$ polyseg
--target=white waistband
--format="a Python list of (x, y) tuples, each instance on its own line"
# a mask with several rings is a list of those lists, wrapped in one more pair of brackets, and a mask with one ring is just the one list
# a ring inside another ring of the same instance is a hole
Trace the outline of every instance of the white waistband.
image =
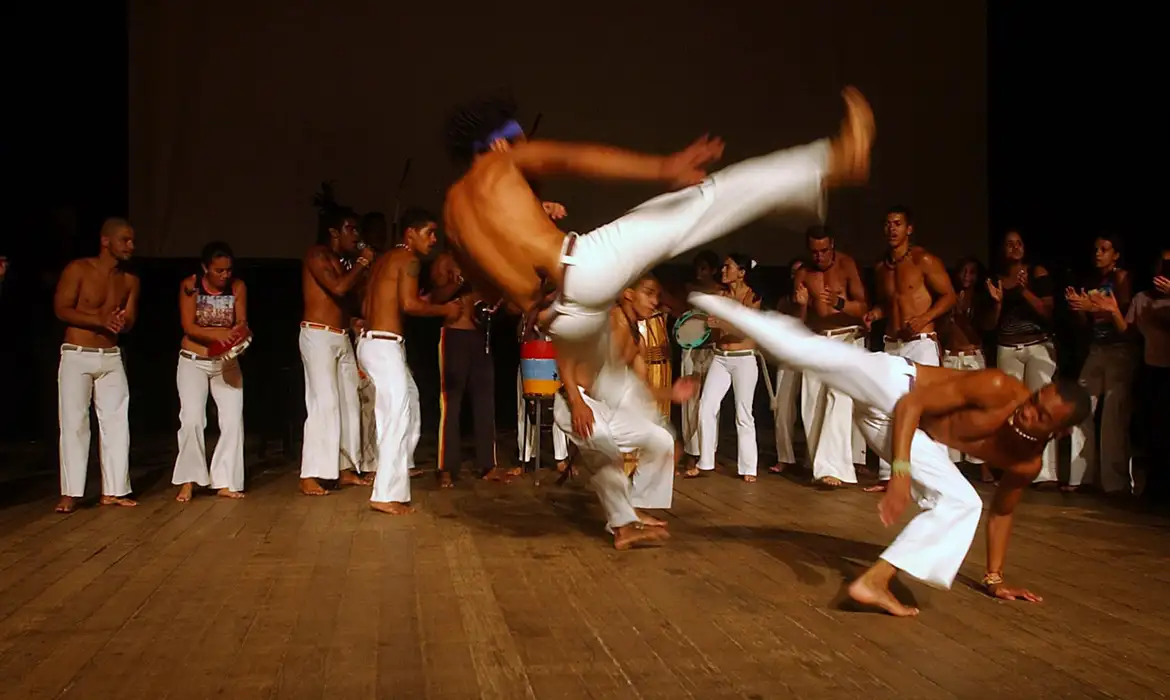
[(316, 330), (339, 335), (345, 335), (346, 331), (326, 324), (322, 324), (314, 322), (302, 321), (300, 327), (307, 330)]
[(386, 331), (371, 330), (367, 331), (362, 331), (361, 338), (373, 340), (388, 340), (400, 343), (404, 343), (404, 337), (396, 333)]
[(69, 343), (62, 343), (60, 350), (63, 352), (74, 352), (85, 353), (106, 354), (115, 355), (120, 354), (120, 348), (116, 346), (109, 348), (97, 348), (81, 346)]

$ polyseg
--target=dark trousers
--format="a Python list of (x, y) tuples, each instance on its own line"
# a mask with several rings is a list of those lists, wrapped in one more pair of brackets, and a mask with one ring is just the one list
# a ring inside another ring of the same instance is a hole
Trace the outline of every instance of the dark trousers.
[(1170, 412), (1166, 408), (1166, 400), (1170, 395), (1170, 369), (1145, 365), (1138, 371), (1136, 391), (1138, 404), (1134, 413), (1135, 442), (1147, 477), (1145, 495), (1148, 500), (1165, 504), (1170, 502)]
[(482, 474), (495, 467), (494, 384), (494, 358), (487, 352), (485, 332), (477, 330), (445, 328), (441, 332), (440, 346), (441, 394), (439, 469), (448, 472), (454, 479), (459, 473), (462, 460), (460, 418), (464, 396), (469, 393), (472, 406), (476, 451), (476, 466)]

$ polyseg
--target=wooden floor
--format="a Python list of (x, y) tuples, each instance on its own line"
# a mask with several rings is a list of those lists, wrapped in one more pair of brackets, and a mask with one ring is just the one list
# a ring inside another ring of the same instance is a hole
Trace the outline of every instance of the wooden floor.
[(595, 499), (579, 485), (462, 483), (455, 491), (438, 491), (429, 479), (414, 482), (419, 514), (402, 519), (369, 512), (367, 489), (351, 488), (320, 499), (298, 496), (293, 466), (277, 461), (252, 482), (248, 500), (233, 503), (208, 496), (179, 506), (165, 480), (154, 480), (137, 510), (88, 507), (66, 518), (52, 513), (52, 498), (34, 499), (0, 509), (0, 698), (143, 698), (436, 698), (575, 698), (864, 698), (1144, 698), (1170, 692), (1170, 522), (1109, 507), (1090, 497), (1030, 494), (1016, 528), (1008, 569), (1012, 582), (1032, 587), (1047, 598), (1042, 605), (994, 602), (972, 588), (982, 571), (983, 542), (978, 539), (953, 591), (941, 592), (910, 582), (901, 593), (923, 607), (919, 619), (903, 620), (839, 609), (841, 583), (874, 559), (893, 533), (878, 524), (875, 497), (858, 491), (822, 492), (775, 475), (749, 486), (725, 475), (677, 482), (669, 546), (656, 550), (616, 553), (602, 530)]

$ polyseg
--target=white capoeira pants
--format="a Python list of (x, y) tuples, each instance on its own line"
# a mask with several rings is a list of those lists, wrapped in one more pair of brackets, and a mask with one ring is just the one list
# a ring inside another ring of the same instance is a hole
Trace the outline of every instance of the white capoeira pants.
[[(521, 463), (530, 461), (534, 458), (539, 439), (536, 422), (527, 418), (527, 403), (523, 396), (523, 384), (521, 371), (518, 367), (517, 374), (517, 437), (519, 454)], [(555, 422), (551, 428), (554, 458), (558, 462), (566, 460), (568, 455), (566, 434)]]
[(128, 382), (119, 348), (88, 348), (66, 343), (61, 346), (58, 381), (60, 483), (62, 496), (84, 497), (90, 447), (90, 406), (92, 401), (98, 420), (102, 495), (120, 497), (130, 493), (129, 466)]
[[(174, 467), (172, 483), (178, 485), (191, 483), (239, 492), (244, 490), (244, 443), (245, 437), (243, 411), (244, 395), (242, 374), (237, 359), (225, 361), (198, 356), (186, 351), (180, 351), (176, 373), (176, 383), (180, 401), (180, 427), (178, 433), (178, 454)], [(215, 401), (220, 434), (213, 454), (209, 472), (206, 454), (205, 431), (207, 420), (207, 400), (209, 392)]]
[(591, 361), (607, 350), (602, 339), (614, 302), (625, 288), (654, 266), (722, 237), (766, 215), (775, 214), (798, 220), (802, 231), (805, 224), (823, 221), (826, 203), (822, 181), (829, 167), (830, 143), (827, 139), (740, 162), (710, 175), (702, 183), (648, 200), (615, 221), (582, 236), (567, 235), (562, 263), (566, 266), (561, 292), (554, 308), (557, 313), (549, 328), (560, 355), (572, 354)]
[(802, 375), (798, 370), (782, 367), (776, 371), (776, 395), (772, 406), (775, 425), (775, 439), (778, 464), (794, 465), (796, 461), (794, 446), (795, 425), (798, 415), (798, 403), (801, 395)]
[[(985, 357), (980, 349), (955, 353), (945, 350), (941, 366), (953, 369), (969, 371), (978, 371), (986, 368)], [(959, 450), (948, 448), (950, 459), (955, 462), (966, 461), (972, 464), (982, 464), (983, 461), (976, 457), (964, 454)]]
[[(892, 417), (897, 403), (911, 388), (917, 367), (913, 362), (884, 353), (870, 353), (858, 347), (813, 334), (797, 319), (772, 312), (760, 312), (723, 297), (691, 294), (690, 302), (739, 330), (786, 366), (818, 374), (829, 387), (853, 398), (855, 416), (870, 447), (888, 460), (892, 451)], [(913, 494), (921, 510), (881, 555), (889, 564), (933, 586), (949, 588), (970, 547), (980, 519), (982, 504), (976, 492), (948, 457), (947, 449), (920, 430), (916, 430), (912, 442), (910, 459)]]
[[(684, 447), (684, 453), (696, 457), (700, 455), (699, 430), (699, 404), (701, 400), (701, 390), (683, 404), (681, 414), (681, 418)], [(702, 387), (714, 358), (714, 349), (710, 347), (682, 349), (680, 377), (695, 376)]]
[(700, 402), (700, 453), (697, 468), (704, 471), (714, 470), (718, 440), (720, 407), (728, 391), (732, 389), (735, 408), (738, 443), (738, 474), (742, 476), (757, 476), (758, 454), (753, 410), (755, 394), (759, 373), (759, 365), (755, 352), (751, 350), (724, 351), (715, 349), (714, 358), (703, 385)]
[[(805, 373), (801, 396), (801, 411), (807, 439), (809, 460), (812, 468), (814, 482), (833, 477), (844, 483), (857, 484), (855, 464), (865, 464), (865, 442), (853, 420), (853, 401), (849, 396), (830, 388), (814, 373)], [(865, 349), (866, 339), (856, 327), (827, 332), (824, 337)]]
[(376, 394), (373, 383), (368, 374), (361, 370), (359, 374), (358, 396), (359, 400), (360, 432), (360, 471), (364, 473), (372, 473), (377, 471), (377, 455), (378, 451), (375, 410), (376, 400)]
[(302, 323), (299, 338), (299, 347), (304, 369), (307, 418), (304, 427), (300, 478), (338, 479), (341, 470), (358, 469), (360, 462), (360, 410), (358, 394), (358, 372), (352, 344), (347, 333), (338, 329), (321, 329)]
[[(1092, 344), (1080, 374), (1079, 383), (1090, 393), (1093, 410), (1085, 420), (1071, 431), (1070, 486), (1076, 486), (1096, 480), (1101, 489), (1108, 493), (1132, 492), (1133, 486), (1129, 432), (1132, 406), (1132, 382), (1138, 359), (1137, 349), (1128, 343), (1117, 343), (1108, 345)], [(1102, 412), (1099, 440), (1094, 417), (1099, 403)]]
[[(888, 337), (884, 339), (884, 350), (886, 354), (904, 358), (921, 365), (934, 366), (940, 366), (941, 360), (941, 350), (936, 337), (928, 333), (921, 333), (918, 337), (908, 340), (897, 340)], [(879, 480), (883, 482), (888, 481), (891, 476), (891, 466), (886, 459), (881, 458), (879, 462)]]
[(359, 339), (358, 352), (362, 366), (374, 384), (378, 463), (371, 501), (382, 503), (394, 502), (407, 503), (411, 498), (409, 471), (414, 468), (414, 453), (420, 437), (419, 397), (417, 387), (406, 361), (404, 340), (396, 334), (369, 330)]
[[(584, 469), (588, 471), (589, 482), (598, 495), (607, 518), (607, 529), (611, 530), (640, 520), (633, 508), (668, 509), (672, 505), (674, 436), (663, 424), (664, 420), (640, 379), (626, 368), (603, 368), (594, 388), (596, 396), (581, 394), (594, 416), (593, 434), (586, 441), (572, 431), (571, 411), (565, 398), (558, 392), (554, 402), (554, 420), (580, 449)], [(623, 451), (639, 450), (639, 462), (632, 481), (626, 477), (623, 466)]]
[[(1050, 341), (1021, 345), (998, 345), (996, 353), (996, 366), (1005, 373), (1022, 381), (1029, 390), (1035, 392), (1051, 382), (1057, 371), (1057, 358), (1055, 344)], [(1058, 440), (1052, 440), (1046, 446), (1042, 454), (1042, 468), (1033, 483), (1058, 482)]]

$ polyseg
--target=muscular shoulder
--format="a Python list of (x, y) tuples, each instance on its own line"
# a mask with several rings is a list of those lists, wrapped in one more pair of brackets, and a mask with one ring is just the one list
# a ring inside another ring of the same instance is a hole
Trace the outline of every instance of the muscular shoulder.
[(926, 249), (920, 246), (913, 246), (911, 250), (911, 258), (916, 266), (923, 268), (933, 268), (941, 265), (941, 261), (933, 254)]
[(992, 368), (973, 372), (965, 372), (961, 380), (976, 394), (982, 397), (1010, 400), (1030, 393), (1021, 381), (998, 369)]
[(841, 266), (843, 272), (852, 273), (858, 271), (858, 266), (855, 258), (848, 254), (837, 251), (836, 256), (837, 264)]
[(69, 262), (64, 268), (62, 272), (63, 276), (67, 274), (76, 276), (86, 274), (92, 271), (96, 268), (96, 258), (81, 258)]

